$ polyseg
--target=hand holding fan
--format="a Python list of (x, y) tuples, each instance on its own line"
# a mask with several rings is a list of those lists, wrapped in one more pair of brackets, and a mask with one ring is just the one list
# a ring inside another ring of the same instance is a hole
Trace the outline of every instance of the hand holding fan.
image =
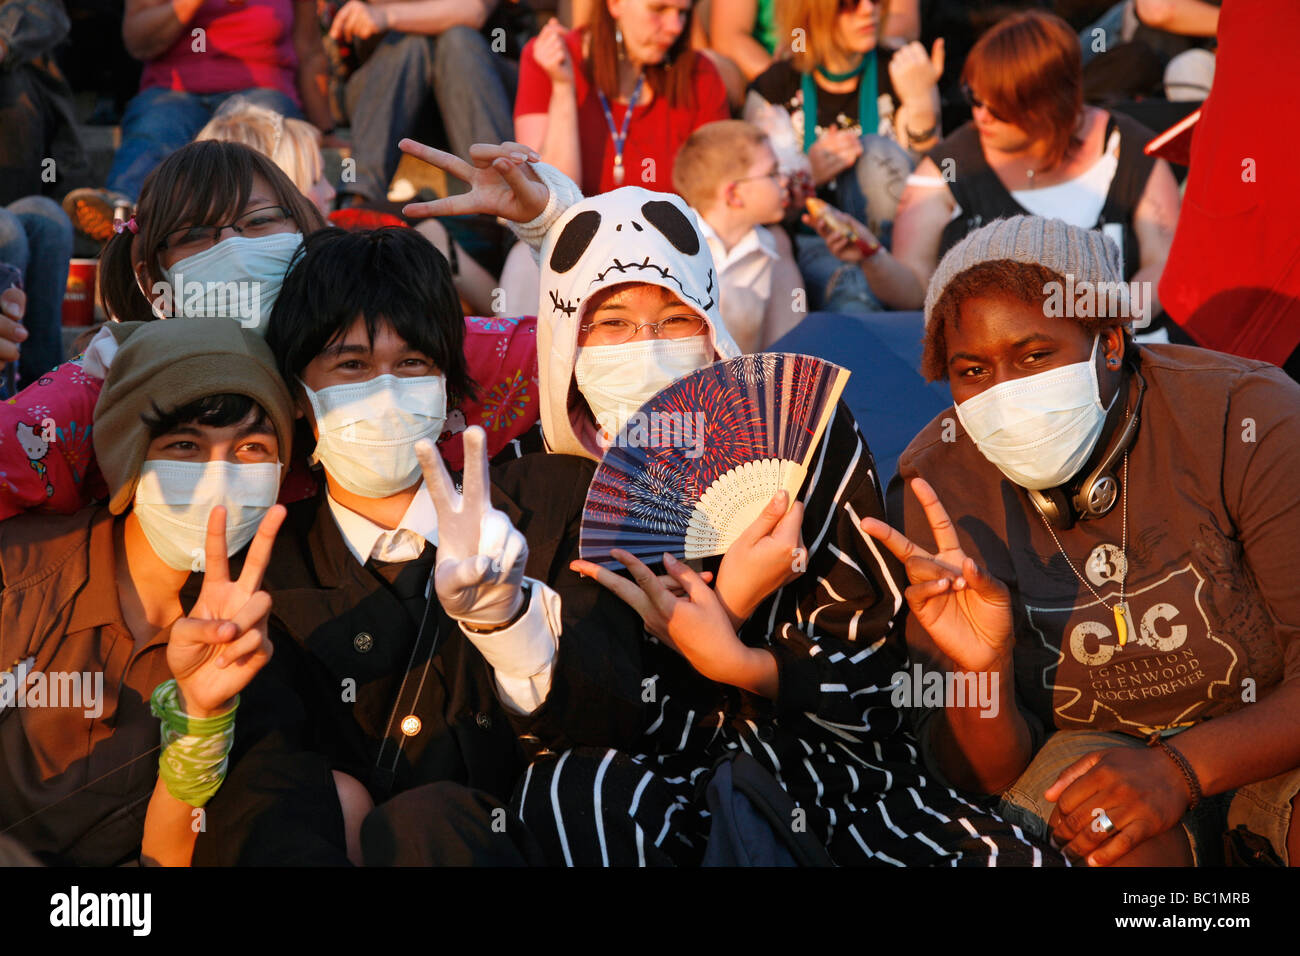
[(588, 492), (581, 525), (580, 556), (614, 570), (623, 566), (609, 556), (611, 549), (621, 548), (652, 564), (666, 552), (692, 559), (722, 554), (757, 517), (777, 491), (785, 489), (793, 502), (850, 373), (846, 369), (810, 356), (782, 353), (760, 353), (718, 362), (684, 376), (654, 396), (627, 421), (597, 469)]

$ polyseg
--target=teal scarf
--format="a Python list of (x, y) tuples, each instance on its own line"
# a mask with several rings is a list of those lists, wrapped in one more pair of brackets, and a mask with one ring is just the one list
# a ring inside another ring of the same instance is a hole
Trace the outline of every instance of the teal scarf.
[[(879, 128), (878, 97), (878, 82), (876, 52), (873, 48), (855, 69), (843, 74), (830, 73), (819, 66), (816, 70), (824, 77), (834, 82), (840, 82), (861, 74), (859, 82), (859, 96), (858, 121), (864, 134), (875, 134)], [(804, 122), (803, 149), (806, 154), (815, 141), (818, 109), (818, 87), (811, 73), (804, 73), (801, 77)]]

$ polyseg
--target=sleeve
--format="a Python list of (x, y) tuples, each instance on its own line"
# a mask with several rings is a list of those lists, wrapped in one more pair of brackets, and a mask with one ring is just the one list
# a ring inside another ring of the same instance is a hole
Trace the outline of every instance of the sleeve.
[(515, 118), (526, 115), (548, 112), (551, 94), (551, 86), (550, 78), (537, 62), (534, 55), (535, 39), (526, 44), (521, 55), (514, 113)]
[(802, 532), (808, 555), (808, 566), (797, 580), (765, 601), (742, 629), (742, 638), (752, 645), (763, 640), (776, 657), (780, 679), (778, 713), (809, 713), (822, 721), (849, 730), (864, 728), (867, 708), (891, 706), (893, 675), (905, 666), (902, 632), (906, 580), (898, 561), (859, 527), (862, 517), (884, 518), (883, 497), (873, 457), (849, 411), (841, 402), (813, 463), (803, 493), (805, 516)]
[(533, 164), (533, 169), (549, 190), (548, 204), (538, 216), (526, 223), (507, 223), (518, 238), (531, 248), (535, 259), (540, 262), (540, 251), (548, 231), (569, 207), (582, 200), (581, 188), (562, 172), (549, 164), (538, 162)]
[(545, 702), (551, 686), (554, 660), (562, 627), (559, 595), (543, 584), (525, 578), (530, 587), (528, 608), (519, 620), (507, 627), (491, 633), (478, 633), (461, 626), (461, 631), (476, 647), (493, 670), (498, 695), (504, 705), (518, 714), (531, 714)]
[(717, 69), (709, 59), (702, 54), (697, 53), (696, 80), (696, 100), (697, 116), (694, 124), (696, 128), (710, 122), (731, 119), (731, 111), (726, 87)]
[(770, 66), (750, 83), (748, 90), (757, 94), (768, 103), (783, 107), (792, 94), (790, 87), (790, 78), (792, 74), (792, 68), (788, 63), (777, 61)]
[(3, 68), (9, 70), (49, 52), (69, 34), (70, 22), (61, 0), (9, 0), (0, 5), (0, 54), (3, 58)]
[(1300, 682), (1300, 580), (1294, 572), (1300, 565), (1300, 511), (1295, 502), (1297, 455), (1300, 448), (1300, 386), (1277, 367), (1267, 367), (1244, 375), (1230, 395), (1224, 437), (1223, 492), (1228, 511), (1235, 525), (1235, 537), (1241, 542), (1244, 561), (1265, 603), (1274, 627), (1274, 639), (1283, 659), (1284, 683)]
[(10, 402), (0, 403), (0, 521), (31, 509), (71, 514), (104, 493), (103, 482), (95, 462), (91, 438), (93, 413), (103, 382), (90, 374), (76, 361), (64, 363), (23, 390)]

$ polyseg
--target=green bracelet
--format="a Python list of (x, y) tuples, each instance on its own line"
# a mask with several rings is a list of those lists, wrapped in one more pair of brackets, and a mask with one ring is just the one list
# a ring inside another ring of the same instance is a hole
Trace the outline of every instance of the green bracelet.
[(175, 678), (159, 684), (151, 697), (151, 712), (161, 720), (161, 753), (159, 761), (159, 775), (171, 796), (192, 806), (201, 807), (216, 793), (224, 780), (228, 764), (228, 755), (233, 743), (238, 696), (229, 712), (210, 718), (195, 718), (180, 711), (179, 691)]

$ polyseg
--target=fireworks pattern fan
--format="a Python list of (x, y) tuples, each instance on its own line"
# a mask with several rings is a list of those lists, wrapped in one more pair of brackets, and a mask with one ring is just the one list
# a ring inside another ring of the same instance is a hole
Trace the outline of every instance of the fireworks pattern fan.
[(588, 492), (581, 526), (580, 557), (616, 570), (623, 566), (609, 556), (612, 548), (624, 549), (649, 564), (658, 562), (665, 551), (688, 560), (722, 554), (757, 517), (778, 490), (785, 489), (793, 502), (850, 373), (844, 368), (810, 356), (782, 353), (760, 353), (718, 362), (684, 376), (654, 396), (624, 426), (597, 469)]

